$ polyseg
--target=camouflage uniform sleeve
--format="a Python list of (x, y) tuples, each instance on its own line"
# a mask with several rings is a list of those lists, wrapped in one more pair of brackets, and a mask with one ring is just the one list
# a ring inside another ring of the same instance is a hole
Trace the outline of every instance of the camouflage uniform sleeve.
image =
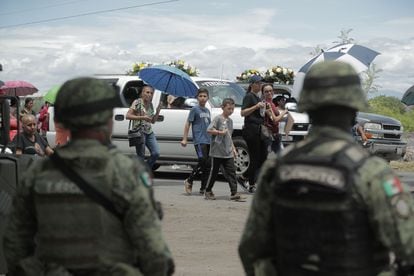
[(34, 240), (34, 236), (37, 230), (35, 210), (31, 193), (31, 177), (35, 172), (32, 166), (23, 177), (17, 188), (16, 194), (13, 200), (13, 206), (4, 239), (4, 249), (9, 271), (11, 274), (14, 271), (19, 261), (33, 254), (35, 245)]
[(275, 244), (274, 237), (274, 222), (272, 214), (272, 209), (271, 205), (273, 201), (273, 185), (271, 180), (273, 178), (276, 161), (268, 159), (264, 164), (258, 180), (258, 186), (252, 202), (251, 208), (247, 220), (241, 239), (238, 250), (246, 275), (255, 275), (255, 268), (259, 265), (260, 261), (269, 260), (275, 255), (273, 251), (274, 246), (267, 246), (270, 244)]
[(133, 182), (138, 184), (133, 187), (132, 191), (128, 196), (129, 205), (125, 212), (124, 224), (127, 232), (136, 251), (136, 256), (138, 265), (144, 275), (169, 275), (172, 273), (173, 265), (172, 257), (161, 231), (161, 223), (154, 207), (151, 189), (152, 189), (152, 181), (147, 171), (138, 171), (134, 170), (135, 175), (139, 179)]
[(379, 240), (391, 251), (395, 253), (397, 258), (406, 262), (411, 265), (414, 265), (414, 200), (408, 189), (398, 178), (386, 162), (376, 157), (367, 161), (360, 170), (361, 180), (363, 185), (356, 185), (366, 205), (372, 226), (376, 230)]

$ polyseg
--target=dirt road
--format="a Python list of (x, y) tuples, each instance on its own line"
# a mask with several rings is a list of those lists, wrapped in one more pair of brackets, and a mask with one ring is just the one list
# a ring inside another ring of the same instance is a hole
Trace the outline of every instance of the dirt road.
[[(213, 189), (218, 200), (208, 201), (198, 195), (199, 182), (195, 182), (192, 196), (185, 195), (182, 180), (187, 175), (182, 173), (175, 180), (168, 177), (156, 178), (154, 189), (156, 198), (162, 202), (165, 215), (163, 222), (163, 230), (176, 264), (176, 276), (195, 276), (204, 275), (209, 276), (224, 275), (235, 276), (244, 275), (241, 263), (238, 256), (237, 247), (249, 210), (252, 198), (252, 194), (246, 194), (247, 202), (232, 202), (228, 200), (229, 194), (228, 183), (218, 181)], [(400, 173), (400, 178), (412, 181), (413, 173)]]
[(162, 202), (165, 214), (163, 222), (163, 230), (175, 260), (176, 264), (176, 275), (186, 275), (190, 276), (201, 275), (243, 275), (243, 269), (237, 253), (237, 248), (251, 202), (252, 196), (246, 193), (247, 202), (233, 202), (229, 200), (229, 188), (227, 183), (217, 182), (213, 190), (218, 200), (208, 201), (198, 195), (199, 182), (195, 182), (192, 196), (185, 196), (182, 181), (172, 180), (156, 180), (155, 191), (156, 198)]

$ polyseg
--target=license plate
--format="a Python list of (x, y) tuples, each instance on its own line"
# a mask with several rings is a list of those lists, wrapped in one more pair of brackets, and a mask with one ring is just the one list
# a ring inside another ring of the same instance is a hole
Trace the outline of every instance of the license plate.
[(287, 137), (284, 135), (282, 135), (282, 141), (293, 141), (293, 136), (287, 136)]
[(400, 155), (402, 154), (402, 148), (397, 148), (396, 151), (397, 154)]

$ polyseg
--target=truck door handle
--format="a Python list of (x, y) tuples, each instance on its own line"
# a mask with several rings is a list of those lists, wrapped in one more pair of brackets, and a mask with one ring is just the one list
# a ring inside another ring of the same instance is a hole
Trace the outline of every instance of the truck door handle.
[(121, 114), (116, 114), (115, 116), (115, 120), (118, 121), (123, 121), (125, 116)]
[[(125, 116), (121, 114), (116, 114), (115, 116), (115, 120), (118, 121), (123, 121), (125, 118)], [(163, 115), (159, 115), (157, 119), (157, 121), (164, 121), (164, 117)]]

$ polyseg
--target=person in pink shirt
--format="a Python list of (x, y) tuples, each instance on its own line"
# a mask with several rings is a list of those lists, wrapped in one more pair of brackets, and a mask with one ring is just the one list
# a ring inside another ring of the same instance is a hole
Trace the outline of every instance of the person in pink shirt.
[(9, 133), (10, 141), (12, 141), (16, 135), (18, 131), (17, 130), (17, 119), (14, 115), (10, 114), (10, 129)]
[(49, 115), (48, 110), (50, 103), (46, 101), (44, 105), (42, 107), (39, 113), (40, 132), (42, 137), (46, 138), (47, 131), (49, 130)]
[(288, 113), (287, 109), (283, 110), (279, 110), (273, 102), (273, 97), (274, 93), (272, 84), (264, 84), (262, 87), (262, 95), (266, 103), (266, 109), (264, 121), (264, 125), (270, 129), (273, 135), (273, 140), (268, 141), (270, 148), (274, 153), (278, 153), (281, 148), (281, 138), (279, 134), (279, 123), (284, 117)]

